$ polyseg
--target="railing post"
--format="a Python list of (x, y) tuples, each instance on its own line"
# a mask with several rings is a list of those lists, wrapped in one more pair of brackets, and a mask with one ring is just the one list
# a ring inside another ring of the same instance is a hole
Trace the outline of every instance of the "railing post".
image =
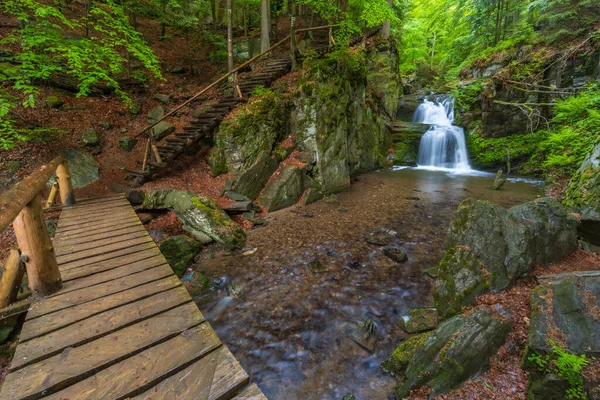
[(17, 299), (18, 292), (24, 275), (24, 270), (19, 250), (12, 247), (6, 261), (0, 282), (0, 308), (6, 307)]
[(15, 219), (13, 225), (17, 242), (22, 253), (21, 259), (25, 264), (27, 272), (29, 285), (33, 295), (37, 297), (47, 296), (59, 291), (62, 287), (62, 282), (53, 246), (48, 234), (41, 206), (41, 198), (38, 194), (26, 205)]
[(64, 206), (69, 206), (75, 204), (75, 198), (73, 190), (71, 176), (68, 165), (65, 159), (57, 168), (56, 173), (59, 185), (59, 191), (63, 207)]

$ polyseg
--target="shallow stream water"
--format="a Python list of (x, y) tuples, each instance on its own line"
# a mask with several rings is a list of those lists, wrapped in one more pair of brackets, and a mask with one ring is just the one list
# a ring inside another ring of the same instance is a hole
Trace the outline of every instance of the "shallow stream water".
[[(269, 399), (340, 399), (349, 392), (359, 399), (387, 399), (393, 390), (395, 379), (381, 371), (380, 364), (406, 336), (395, 324), (412, 308), (432, 305), (431, 291), (432, 281), (423, 271), (438, 264), (444, 253), (444, 239), (451, 215), (461, 200), (470, 197), (490, 200), (506, 207), (532, 200), (542, 193), (535, 181), (511, 180), (499, 191), (492, 190), (493, 174), (456, 175), (448, 172), (416, 169), (379, 171), (361, 176), (348, 192), (338, 195), (334, 204), (323, 201), (304, 207), (285, 210), (272, 214), (276, 219), (267, 226), (248, 232), (247, 249), (257, 249), (252, 255), (214, 255), (201, 261), (194, 267), (221, 282), (211, 294), (197, 300), (206, 318)], [(371, 234), (407, 252), (409, 260), (398, 265), (382, 254), (382, 248), (365, 240)], [(365, 325), (370, 327), (371, 336), (366, 339)]]

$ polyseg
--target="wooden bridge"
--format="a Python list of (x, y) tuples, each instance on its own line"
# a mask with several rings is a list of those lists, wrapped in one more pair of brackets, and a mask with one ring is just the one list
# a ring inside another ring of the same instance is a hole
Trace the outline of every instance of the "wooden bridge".
[[(123, 195), (86, 200), (75, 203), (67, 164), (59, 157), (0, 196), (0, 231), (4, 230), (12, 220), (20, 250), (12, 250), (18, 256), (9, 258), (0, 288), (0, 298), (14, 299), (23, 274), (22, 262), (26, 267), (30, 290), (36, 298), (28, 311), (10, 369), (0, 392), (0, 399), (182, 399), (267, 399), (256, 385), (248, 385), (249, 377), (226, 346), (222, 344), (146, 231), (130, 204)], [(47, 235), (39, 193), (57, 168), (61, 199), (64, 204), (53, 243)]]

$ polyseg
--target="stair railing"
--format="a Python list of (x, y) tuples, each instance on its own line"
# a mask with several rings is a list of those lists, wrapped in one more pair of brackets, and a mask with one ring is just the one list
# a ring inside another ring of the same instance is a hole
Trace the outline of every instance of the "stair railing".
[[(194, 101), (207, 92), (229, 78), (230, 76), (235, 75), (240, 71), (258, 60), (292, 39), (292, 33), (269, 48), (232, 70), (223, 75), (208, 86), (178, 106), (150, 125), (145, 128), (135, 136), (136, 138), (141, 136), (163, 121)], [(150, 161), (154, 159), (156, 161), (157, 152), (152, 152), (154, 138), (152, 132), (149, 132), (145, 149), (141, 172), (144, 173)], [(298, 29), (294, 30), (294, 36), (306, 32), (318, 30), (327, 29), (331, 32), (333, 28), (340, 25), (329, 25), (317, 27)], [(291, 46), (293, 50), (295, 47), (295, 41), (291, 40)]]
[(62, 289), (62, 282), (52, 242), (48, 234), (43, 214), (41, 194), (52, 176), (56, 172), (58, 184), (57, 188), (53, 187), (48, 200), (44, 202), (45, 209), (53, 204), (57, 191), (60, 195), (63, 206), (75, 205), (75, 200), (69, 168), (66, 160), (62, 157), (57, 157), (0, 195), (0, 232), (4, 231), (8, 226), (13, 225), (18, 247), (10, 251), (0, 283), (0, 307), (4, 307), (15, 300), (24, 274), (23, 263), (27, 272), (29, 286), (34, 297), (41, 297), (50, 295)]

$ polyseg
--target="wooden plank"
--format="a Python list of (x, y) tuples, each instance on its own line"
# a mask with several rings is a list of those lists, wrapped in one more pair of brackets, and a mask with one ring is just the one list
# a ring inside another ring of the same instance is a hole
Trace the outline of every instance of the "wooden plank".
[[(123, 399), (144, 391), (197, 360), (206, 366), (206, 371), (212, 369), (213, 373), (217, 365), (217, 358), (210, 352), (220, 346), (220, 341), (208, 323), (204, 323), (183, 333), (168, 341), (151, 348), (133, 357), (127, 359), (93, 376), (46, 398), (51, 400), (67, 399), (71, 400), (82, 399)], [(196, 393), (194, 399), (201, 400), (208, 399), (208, 389), (205, 396), (201, 393)], [(209, 380), (203, 383), (209, 389), (212, 379), (212, 373)], [(176, 393), (169, 399), (181, 399)], [(203, 377), (195, 376), (196, 380)]]
[(92, 316), (111, 309), (130, 303), (135, 302), (152, 295), (157, 294), (175, 287), (181, 286), (181, 282), (174, 275), (161, 280), (151, 282), (128, 290), (104, 297), (63, 310), (26, 321), (20, 335), (20, 341), (23, 342), (85, 319)]
[(91, 242), (97, 240), (100, 238), (106, 238), (107, 236), (114, 237), (138, 231), (141, 229), (144, 229), (140, 222), (135, 222), (135, 221), (123, 227), (114, 227), (106, 228), (106, 231), (85, 236), (73, 236), (66, 238), (61, 238), (53, 241), (55, 248), (62, 248), (67, 246), (71, 246)]
[(153, 257), (108, 270), (77, 279), (68, 281), (67, 286), (62, 289), (61, 294), (68, 293), (68, 292), (85, 288), (91, 288), (96, 285), (105, 283), (117, 279), (162, 265), (168, 266), (166, 259), (161, 255), (155, 255)]
[(188, 303), (177, 308), (154, 317), (132, 325), (112, 334), (75, 348), (68, 348), (60, 354), (8, 374), (2, 388), (2, 397), (13, 400), (52, 394), (117, 363), (149, 348), (172, 338), (184, 331), (202, 323), (204, 319), (194, 303)]
[(126, 194), (122, 193), (117, 193), (112, 195), (100, 197), (95, 197), (80, 199), (77, 200), (76, 204), (64, 208), (72, 209), (87, 205), (96, 203), (100, 203), (114, 198), (126, 198)]
[(127, 304), (101, 313), (64, 327), (28, 341), (19, 343), (11, 364), (11, 372), (60, 353), (67, 347), (75, 347), (115, 332), (128, 326), (181, 305), (191, 300), (185, 287), (180, 286), (167, 291), (151, 296), (136, 302)]
[(99, 235), (95, 240), (82, 243), (55, 245), (56, 253), (57, 257), (69, 255), (88, 250), (121, 242), (125, 240), (129, 240), (141, 237), (147, 237), (148, 235), (147, 231), (141, 227), (136, 227), (136, 229), (117, 235), (113, 235), (109, 233)]
[(160, 257), (161, 255), (157, 247), (147, 249), (131, 254), (105, 261), (102, 261), (79, 268), (61, 269), (61, 275), (64, 283), (69, 283), (71, 280), (78, 279), (113, 269), (127, 266), (135, 262), (141, 262), (150, 258), (156, 257)]
[(234, 400), (268, 400), (266, 396), (262, 392), (255, 383), (254, 383), (249, 386), (243, 391), (239, 394), (232, 399)]
[[(192, 400), (201, 399), (218, 400), (231, 398), (249, 379), (248, 374), (244, 371), (226, 346), (222, 346), (209, 355), (219, 360), (213, 375), (207, 368), (206, 361), (201, 360), (167, 379), (140, 395), (131, 398), (131, 400)], [(212, 385), (205, 384), (212, 378)], [(208, 397), (206, 397), (208, 388)]]
[(160, 252), (154, 242), (148, 242), (137, 245), (134, 245), (128, 248), (123, 249), (106, 254), (102, 254), (97, 256), (91, 257), (86, 259), (68, 263), (63, 263), (59, 264), (59, 269), (61, 272), (69, 269), (78, 268), (94, 264), (101, 262), (112, 260), (122, 257), (126, 255), (133, 254), (145, 250), (154, 250)]
[(111, 211), (107, 211), (103, 213), (93, 214), (85, 216), (68, 218), (69, 217), (60, 218), (57, 227), (57, 229), (63, 230), (74, 227), (80, 227), (80, 225), (88, 225), (106, 220), (114, 221), (112, 222), (119, 220), (115, 217), (119, 218), (130, 215), (135, 215), (135, 211), (129, 206), (123, 206)]
[(121, 292), (140, 285), (167, 277), (173, 274), (172, 268), (164, 265), (130, 275), (117, 280), (108, 282), (94, 289), (85, 288), (63, 294), (59, 292), (57, 295), (47, 298), (42, 302), (33, 304), (27, 316), (27, 320), (39, 317), (46, 314), (54, 312), (116, 293)]
[(115, 243), (90, 249), (75, 253), (58, 256), (56, 258), (58, 263), (62, 264), (80, 260), (84, 260), (95, 256), (106, 255), (111, 252), (128, 248), (132, 246), (146, 243), (150, 243), (154, 245), (153, 239), (147, 234), (143, 236), (125, 240)]
[(94, 202), (82, 203), (84, 204), (78, 203), (73, 206), (64, 207), (62, 210), (61, 215), (75, 215), (81, 212), (86, 212), (93, 209), (97, 207), (102, 207), (107, 205), (112, 206), (119, 204), (130, 204), (125, 197), (116, 197), (112, 198), (108, 198), (100, 200)]
[(76, 210), (72, 209), (66, 209), (61, 212), (60, 217), (63, 218), (72, 218), (88, 216), (92, 214), (104, 214), (108, 211), (118, 209), (124, 207), (131, 207), (130, 203), (127, 200), (119, 199), (118, 200), (114, 200), (87, 206)]
[(120, 219), (118, 222), (114, 221), (107, 221), (99, 223), (92, 227), (85, 227), (77, 228), (66, 230), (58, 230), (54, 237), (55, 239), (59, 238), (62, 239), (76, 237), (80, 235), (83, 236), (87, 236), (102, 232), (109, 231), (115, 227), (121, 226), (126, 224), (130, 224), (134, 222), (140, 221), (137, 215), (133, 215)]

